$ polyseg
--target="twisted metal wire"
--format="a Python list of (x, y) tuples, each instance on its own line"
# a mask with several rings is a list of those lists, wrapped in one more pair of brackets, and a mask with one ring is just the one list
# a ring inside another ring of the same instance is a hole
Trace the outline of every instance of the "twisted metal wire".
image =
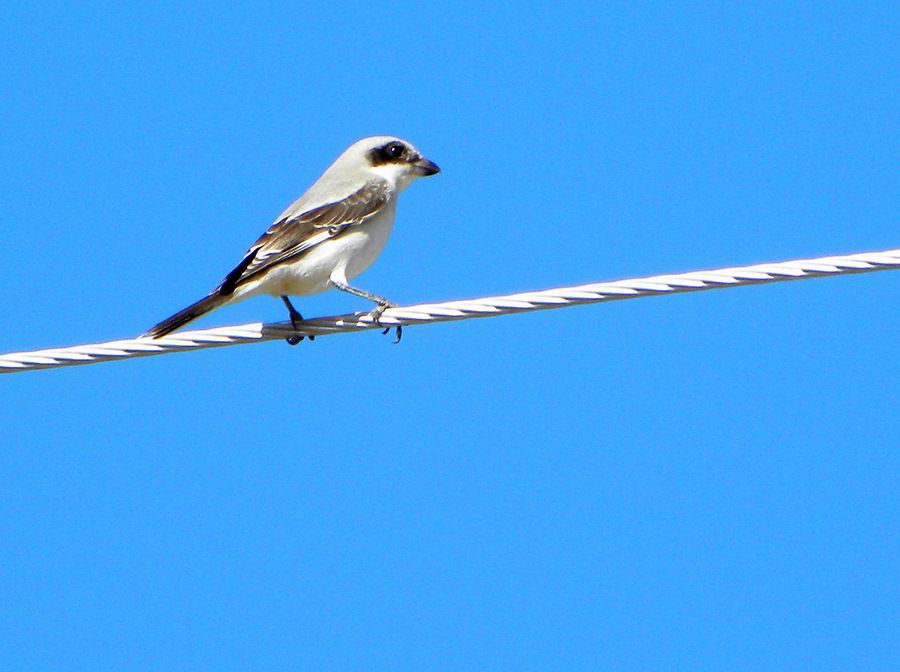
[(378, 326), (367, 312), (305, 320), (296, 330), (289, 322), (248, 324), (178, 332), (158, 339), (140, 338), (118, 340), (102, 343), (0, 355), (0, 373), (4, 373), (78, 365), (191, 350), (281, 339), (291, 335), (318, 336), (377, 328), (403, 326), (486, 317), (584, 304), (802, 279), (900, 268), (900, 248), (886, 251), (816, 258), (620, 280), (506, 295), (392, 308), (385, 311)]

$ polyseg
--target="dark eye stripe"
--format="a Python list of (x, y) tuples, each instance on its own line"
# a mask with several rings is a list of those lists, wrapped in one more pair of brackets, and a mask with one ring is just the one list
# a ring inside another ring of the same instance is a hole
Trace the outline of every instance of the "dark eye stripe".
[(368, 158), (371, 165), (376, 166), (393, 163), (409, 162), (410, 158), (408, 148), (403, 144), (395, 141), (371, 150), (368, 154)]

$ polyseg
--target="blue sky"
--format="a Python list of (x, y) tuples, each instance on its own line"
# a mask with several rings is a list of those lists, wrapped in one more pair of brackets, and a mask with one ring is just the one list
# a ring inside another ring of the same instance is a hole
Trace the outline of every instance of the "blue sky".
[[(325, 338), (293, 348), (273, 343), (2, 377), (0, 381), (0, 666), (5, 670), (208, 670), (885, 669), (900, 657), (900, 419), (900, 274), (889, 272), (611, 304), (410, 329), (399, 347), (374, 332)], [(895, 3), (656, 3), (496, 5), (356, 4), (132, 4), (124, 6), (6, 3), (0, 12), (3, 240), (1, 353), (133, 336), (210, 290), (279, 212), (352, 140), (385, 132), (409, 138), (444, 169), (406, 191), (389, 248), (357, 284), (401, 303), (445, 300), (644, 275), (898, 247), (898, 11)], [(216, 312), (197, 326), (285, 319), (280, 301), (260, 297)], [(365, 309), (365, 302), (331, 293), (296, 302), (307, 316)]]

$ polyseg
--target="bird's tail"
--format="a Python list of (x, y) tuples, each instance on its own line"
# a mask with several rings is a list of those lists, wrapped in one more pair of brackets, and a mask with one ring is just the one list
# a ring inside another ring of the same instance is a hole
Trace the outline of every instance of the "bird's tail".
[(227, 302), (231, 297), (222, 295), (218, 293), (213, 293), (183, 309), (154, 326), (142, 335), (142, 337), (158, 338), (170, 333)]

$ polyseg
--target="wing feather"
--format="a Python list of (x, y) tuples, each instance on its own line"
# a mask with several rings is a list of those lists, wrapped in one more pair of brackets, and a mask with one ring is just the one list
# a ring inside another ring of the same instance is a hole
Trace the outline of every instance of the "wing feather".
[(366, 185), (342, 200), (329, 203), (279, 219), (251, 246), (241, 263), (228, 275), (219, 288), (220, 293), (229, 294), (238, 286), (265, 273), (274, 266), (294, 259), (320, 244), (338, 236), (352, 227), (360, 225), (381, 211), (386, 204), (389, 196), (388, 184), (379, 182)]

